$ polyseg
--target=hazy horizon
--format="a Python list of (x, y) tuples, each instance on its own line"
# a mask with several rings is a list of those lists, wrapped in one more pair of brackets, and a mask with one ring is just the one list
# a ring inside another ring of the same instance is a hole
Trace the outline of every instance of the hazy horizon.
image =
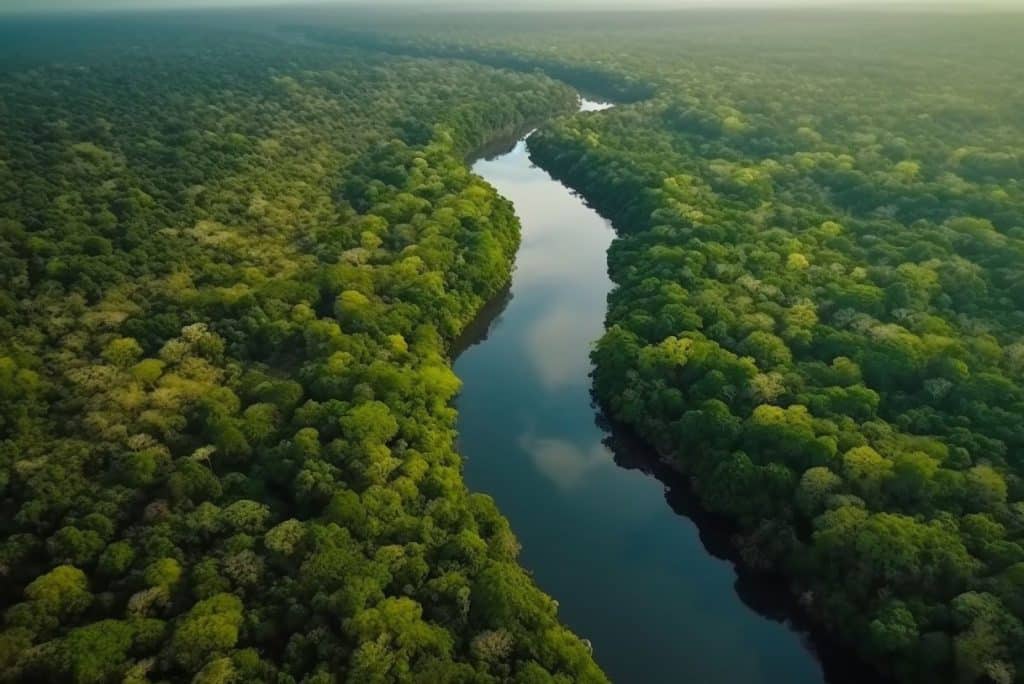
[[(1024, 0), (901, 0), (897, 2), (875, 2), (859, 3), (848, 0), (642, 0), (627, 3), (622, 0), (524, 0), (513, 9), (532, 10), (584, 9), (589, 10), (658, 10), (706, 8), (813, 8), (888, 9), (925, 8), (966, 10), (1017, 9), (1024, 10)], [(0, 0), (0, 13), (36, 13), (77, 11), (150, 10), (214, 8), (279, 7), (309, 5), (332, 5), (354, 7), (385, 7), (445, 10), (461, 9), (476, 10), (496, 9), (493, 3), (480, 0), (449, 0), (427, 3), (415, 0), (378, 0), (372, 3), (365, 0)], [(507, 5), (497, 10), (508, 10)]]

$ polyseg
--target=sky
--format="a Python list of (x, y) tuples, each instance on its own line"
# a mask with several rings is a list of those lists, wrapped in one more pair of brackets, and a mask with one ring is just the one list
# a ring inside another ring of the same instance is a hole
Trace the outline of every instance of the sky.
[[(19, 12), (82, 10), (120, 10), (244, 6), (303, 5), (317, 0), (0, 0), (0, 12)], [(579, 8), (624, 9), (648, 8), (653, 9), (665, 9), (691, 7), (790, 7), (854, 6), (867, 4), (856, 0), (521, 0), (513, 4), (516, 8), (571, 9)], [(461, 8), (484, 9), (499, 7), (508, 9), (510, 5), (486, 0), (334, 0), (333, 4), (364, 5), (414, 6), (420, 8)], [(987, 7), (1024, 9), (1024, 0), (900, 0), (893, 2), (878, 1), (870, 4), (877, 6), (939, 6), (967, 8)], [(331, 0), (319, 0), (326, 4)]]

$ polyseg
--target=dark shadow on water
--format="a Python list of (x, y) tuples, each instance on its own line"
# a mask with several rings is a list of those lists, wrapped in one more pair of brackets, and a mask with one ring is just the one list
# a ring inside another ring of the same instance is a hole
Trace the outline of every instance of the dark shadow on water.
[(537, 126), (529, 125), (498, 136), (472, 152), (468, 157), (470, 161), (492, 161), (513, 151), (522, 138), (532, 131)]
[(786, 625), (799, 634), (804, 645), (821, 663), (825, 681), (829, 684), (893, 684), (893, 680), (883, 677), (872, 667), (852, 655), (849, 649), (838, 643), (834, 636), (812, 622), (799, 604), (784, 577), (753, 570), (743, 564), (734, 542), (737, 529), (726, 519), (702, 508), (688, 478), (664, 463), (653, 449), (628, 428), (613, 422), (598, 408), (595, 422), (606, 434), (604, 444), (612, 452), (616, 465), (625, 469), (641, 471), (664, 484), (666, 501), (675, 513), (692, 521), (697, 528), (702, 545), (709, 554), (732, 564), (736, 574), (735, 591), (745, 605), (765, 618)]
[(490, 333), (499, 323), (502, 315), (513, 299), (513, 295), (510, 282), (494, 297), (481, 308), (476, 317), (451, 344), (449, 355), (453, 362), (466, 350), (487, 340)]

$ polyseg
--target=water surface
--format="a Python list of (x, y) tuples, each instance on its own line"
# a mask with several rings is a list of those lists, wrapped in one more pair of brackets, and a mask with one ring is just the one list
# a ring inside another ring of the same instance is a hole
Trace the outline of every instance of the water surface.
[[(465, 384), (458, 400), (461, 453), (466, 457), (465, 475), (470, 489), (493, 495), (523, 546), (521, 559), (543, 589), (559, 601), (561, 618), (579, 635), (592, 641), (596, 659), (615, 682), (686, 682), (708, 684), (810, 684), (824, 681), (821, 666), (795, 631), (752, 610), (737, 593), (734, 565), (708, 553), (695, 524), (666, 505), (666, 485), (643, 471), (618, 466), (592, 402), (589, 349), (602, 332), (609, 282), (605, 256), (613, 235), (611, 226), (578, 197), (529, 161), (524, 139), (507, 153), (475, 163), (474, 170), (514, 203), (522, 224), (522, 242), (510, 291), (502, 298), (484, 339), (460, 353), (454, 368)], [(599, 116), (600, 103), (584, 101), (581, 116)]]

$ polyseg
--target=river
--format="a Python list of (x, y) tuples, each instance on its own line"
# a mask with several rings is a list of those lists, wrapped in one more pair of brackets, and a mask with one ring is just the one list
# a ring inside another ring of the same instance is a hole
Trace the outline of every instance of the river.
[[(614, 236), (612, 226), (570, 190), (530, 163), (524, 137), (510, 151), (478, 161), (472, 168), (514, 204), (522, 225), (522, 240), (510, 289), (456, 360), (455, 369), (464, 384), (458, 400), (460, 439), (468, 487), (493, 495), (523, 546), (521, 560), (544, 590), (560, 602), (560, 616), (577, 634), (592, 641), (596, 659), (614, 681), (650, 684), (686, 681), (707, 684), (794, 684), (823, 682), (822, 666), (799, 633), (781, 618), (767, 618), (744, 602), (734, 565), (708, 551), (696, 523), (678, 513), (687, 504), (665, 502), (679, 496), (633, 456), (618, 451), (591, 400), (589, 348), (602, 332), (607, 295), (613, 285), (607, 275), (606, 252)], [(606, 105), (584, 99), (579, 116), (600, 116)]]

